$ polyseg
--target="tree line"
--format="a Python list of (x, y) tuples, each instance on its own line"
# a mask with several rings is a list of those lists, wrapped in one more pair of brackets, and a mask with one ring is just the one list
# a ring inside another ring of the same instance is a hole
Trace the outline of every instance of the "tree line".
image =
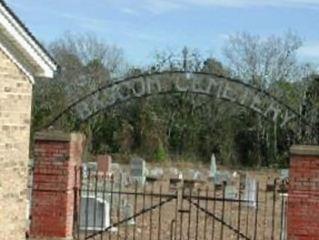
[[(176, 93), (168, 95), (161, 95), (138, 99), (118, 105), (94, 117), (87, 122), (79, 124), (79, 117), (76, 111), (67, 113), (55, 123), (54, 128), (66, 131), (77, 130), (85, 132), (88, 138), (88, 151), (92, 154), (106, 153), (117, 154), (124, 157), (137, 154), (151, 161), (179, 160), (208, 161), (213, 152), (223, 165), (252, 166), (284, 166), (288, 164), (289, 146), (305, 138), (311, 139), (314, 144), (319, 142), (318, 132), (308, 128), (302, 121), (292, 124), (286, 128), (281, 128), (275, 123), (267, 121), (257, 114), (228, 102), (213, 98), (189, 93)], [(177, 70), (204, 72), (237, 79), (266, 91), (294, 109), (319, 129), (319, 82), (315, 76), (316, 67), (309, 63), (300, 63), (297, 58), (297, 51), (302, 45), (302, 39), (291, 31), (279, 36), (272, 36), (264, 38), (246, 33), (237, 33), (228, 38), (222, 51), (223, 55), (222, 60), (212, 57), (204, 57), (198, 50), (186, 47), (178, 51), (157, 51), (148, 66), (136, 68), (126, 61), (123, 50), (116, 46), (108, 44), (91, 35), (77, 35), (67, 34), (49, 45), (49, 50), (60, 66), (60, 71), (53, 80), (38, 79), (34, 91), (32, 133), (40, 129), (75, 100), (105, 84), (126, 77), (154, 71)]]

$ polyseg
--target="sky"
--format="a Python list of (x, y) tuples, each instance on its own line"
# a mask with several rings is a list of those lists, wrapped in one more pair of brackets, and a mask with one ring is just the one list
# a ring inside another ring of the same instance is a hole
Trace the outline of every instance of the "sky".
[(5, 0), (8, 4), (31, 31), (42, 43), (47, 44), (63, 36), (66, 32), (79, 33), (92, 33), (102, 40), (109, 44), (114, 44), (123, 49), (125, 57), (134, 65), (144, 65), (151, 61), (156, 50), (174, 49), (181, 49), (185, 46), (198, 49), (202, 54), (222, 58), (222, 50), (228, 35), (243, 31), (266, 37), (270, 35), (282, 35), (290, 29), (302, 37), (304, 44), (298, 52), (298, 60), (319, 64), (319, 0)]

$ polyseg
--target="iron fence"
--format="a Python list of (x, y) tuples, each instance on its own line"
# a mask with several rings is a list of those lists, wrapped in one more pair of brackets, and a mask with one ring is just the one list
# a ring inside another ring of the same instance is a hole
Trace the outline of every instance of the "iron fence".
[(229, 184), (224, 183), (217, 185), (210, 181), (183, 180), (171, 181), (167, 179), (161, 179), (147, 178), (146, 182), (129, 179), (121, 174), (117, 176), (111, 176), (93, 171), (89, 171), (81, 177), (82, 183), (80, 189), (75, 189), (77, 198), (76, 202), (74, 220), (74, 232), (75, 238), (80, 240), (89, 239), (107, 239), (111, 240), (118, 239), (148, 240), (157, 239), (187, 240), (226, 239), (261, 239), (286, 240), (286, 231), (287, 181), (273, 180), (269, 178), (263, 179), (258, 179), (253, 190), (249, 190), (239, 179)]

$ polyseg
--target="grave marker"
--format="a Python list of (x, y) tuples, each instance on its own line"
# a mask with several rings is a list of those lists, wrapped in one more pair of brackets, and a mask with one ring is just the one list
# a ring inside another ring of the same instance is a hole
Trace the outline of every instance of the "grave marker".
[(228, 199), (237, 199), (238, 191), (236, 187), (232, 185), (226, 185), (225, 188), (225, 198)]
[(217, 171), (214, 176), (213, 181), (215, 185), (222, 185), (224, 181), (227, 184), (231, 183), (230, 182), (231, 177), (229, 172), (223, 172)]
[(98, 155), (97, 158), (97, 169), (99, 173), (107, 174), (111, 172), (112, 158), (110, 155)]
[(80, 229), (82, 230), (97, 231), (102, 230), (110, 226), (110, 206), (108, 202), (109, 201), (104, 200), (101, 198), (89, 195), (90, 196), (82, 196), (81, 199), (80, 223)]
[(155, 169), (151, 169), (149, 175), (151, 177), (153, 177), (159, 179), (163, 177), (164, 173), (163, 169), (161, 168), (153, 168)]
[(95, 162), (88, 162), (84, 163), (84, 164), (88, 170), (93, 171), (91, 172), (96, 172), (97, 170), (97, 163)]
[(172, 167), (169, 169), (169, 173), (170, 177), (174, 178), (178, 178), (180, 171), (176, 168)]
[(240, 183), (240, 187), (241, 189), (245, 189), (246, 182), (247, 174), (246, 172), (240, 172), (239, 175)]
[[(131, 204), (127, 203), (126, 203), (123, 208), (124, 215), (124, 219), (127, 219), (133, 216), (133, 208)], [(129, 219), (131, 220), (126, 221), (126, 224), (129, 225), (135, 225), (135, 223), (134, 218)]]
[(287, 180), (289, 177), (289, 169), (281, 169), (280, 172), (280, 180)]
[(140, 185), (144, 185), (145, 183), (146, 178), (146, 174), (147, 170), (146, 169), (146, 165), (145, 161), (141, 158), (133, 158), (130, 163), (130, 172), (132, 179), (135, 183), (136, 180)]
[(256, 180), (248, 177), (246, 179), (244, 195), (244, 200), (250, 202), (247, 202), (247, 206), (250, 207), (256, 207), (256, 203), (257, 185)]
[(215, 154), (212, 154), (211, 158), (210, 173), (210, 177), (215, 177), (216, 173), (217, 173), (217, 169), (216, 160)]

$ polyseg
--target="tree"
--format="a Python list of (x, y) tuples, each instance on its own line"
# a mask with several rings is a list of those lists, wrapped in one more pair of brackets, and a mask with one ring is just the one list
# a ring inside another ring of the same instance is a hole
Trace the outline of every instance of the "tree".
[(223, 51), (227, 64), (232, 71), (233, 75), (260, 88), (266, 88), (271, 83), (284, 80), (287, 81), (293, 81), (300, 80), (300, 66), (296, 59), (297, 50), (302, 46), (301, 38), (297, 35), (289, 31), (284, 36), (273, 36), (262, 38), (257, 35), (253, 35), (244, 32), (229, 36), (228, 40), (225, 45)]
[[(50, 44), (49, 49), (52, 55), (60, 66), (61, 70), (59, 74), (52, 81), (40, 80), (35, 87), (34, 127), (37, 128), (42, 126), (68, 106), (68, 105), (86, 94), (107, 83), (112, 79), (124, 73), (127, 65), (124, 59), (122, 50), (115, 46), (103, 42), (92, 35), (87, 34), (83, 35), (75, 35), (68, 33), (61, 38)], [(57, 127), (62, 128), (73, 128), (79, 113), (74, 112), (65, 116), (59, 121)], [(100, 102), (104, 99), (98, 99)]]
[[(303, 79), (309, 75), (313, 69), (309, 64), (300, 64), (296, 57), (297, 51), (302, 45), (302, 41), (300, 37), (289, 30), (284, 36), (273, 36), (262, 38), (257, 35), (252, 35), (248, 33), (238, 33), (229, 37), (223, 50), (224, 56), (233, 76), (264, 90), (269, 92), (288, 105), (292, 106), (297, 113), (301, 107), (306, 89), (306, 85)], [(269, 162), (269, 158), (273, 158), (272, 162), (276, 162), (278, 157), (280, 158), (280, 154), (288, 150), (289, 145), (283, 141), (291, 141), (291, 131), (279, 131), (276, 123), (271, 124), (261, 119), (260, 116), (254, 116), (247, 112), (246, 118), (254, 119), (254, 128), (257, 145), (260, 150), (259, 158), (262, 162), (263, 149), (268, 148), (267, 152), (269, 153), (267, 162)], [(291, 128), (297, 128), (301, 126), (296, 125)], [(285, 136), (279, 136), (279, 134), (288, 134)], [(298, 139), (298, 136), (293, 136), (293, 139)], [(283, 151), (278, 153), (278, 148)], [(245, 135), (252, 133), (241, 133)]]

